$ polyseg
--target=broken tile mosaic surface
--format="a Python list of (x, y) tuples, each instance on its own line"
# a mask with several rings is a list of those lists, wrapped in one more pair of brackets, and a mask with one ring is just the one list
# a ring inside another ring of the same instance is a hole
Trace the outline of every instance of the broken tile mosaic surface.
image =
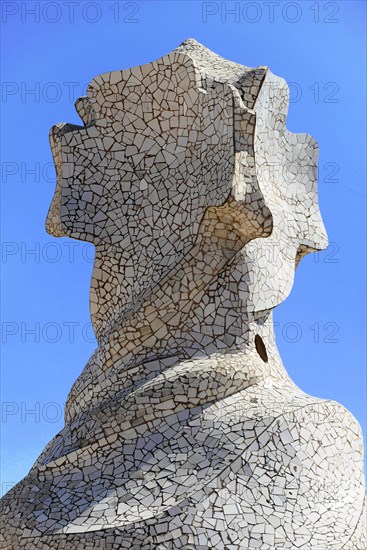
[(194, 40), (189, 40), (153, 63), (97, 76), (75, 106), (84, 126), (60, 124), (51, 128), (50, 139), (58, 180), (47, 220), (48, 233), (93, 242), (96, 252), (90, 299), (91, 315), (99, 346), (70, 390), (65, 410), (65, 428), (47, 445), (27, 476), (2, 498), (1, 549), (78, 549), (295, 550), (365, 550), (363, 456), (360, 429), (352, 415), (337, 403), (308, 396), (295, 386), (285, 371), (274, 341), (271, 311), (286, 298), (292, 288), (295, 269), (304, 255), (327, 247), (327, 238), (317, 203), (317, 143), (307, 134), (292, 134), (285, 127), (290, 92), (284, 80), (272, 74), (267, 67), (249, 68), (223, 59)]

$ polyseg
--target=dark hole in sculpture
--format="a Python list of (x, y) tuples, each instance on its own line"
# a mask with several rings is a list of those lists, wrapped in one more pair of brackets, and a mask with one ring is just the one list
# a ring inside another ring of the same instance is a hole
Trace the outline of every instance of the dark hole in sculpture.
[(255, 346), (258, 353), (261, 358), (264, 362), (268, 362), (268, 356), (267, 354), (265, 345), (262, 339), (259, 335), (256, 335), (255, 338)]

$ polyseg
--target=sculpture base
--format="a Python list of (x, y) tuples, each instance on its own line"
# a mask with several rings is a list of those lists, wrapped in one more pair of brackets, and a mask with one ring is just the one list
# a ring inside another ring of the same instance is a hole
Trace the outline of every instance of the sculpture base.
[[(83, 489), (85, 497), (77, 509), (75, 498), (78, 492), (78, 483), (70, 483), (69, 476), (71, 469), (77, 481), (79, 468), (86, 470), (82, 455), (73, 454), (74, 463), (35, 469), (2, 500), (5, 525), (0, 549), (5, 550), (24, 548), (28, 550), (59, 549), (113, 549), (167, 550), (171, 549), (262, 550), (286, 549), (321, 550), (365, 550), (366, 544), (362, 518), (364, 497), (361, 441), (359, 427), (349, 412), (335, 402), (323, 401), (307, 396), (298, 390), (275, 385), (273, 381), (265, 380), (218, 402), (186, 411), (185, 415), (168, 415), (160, 426), (161, 433), (165, 433), (165, 424), (170, 427), (170, 437), (156, 437), (151, 433), (143, 433), (152, 440), (149, 453), (127, 467), (125, 455), (126, 477), (108, 477), (108, 466), (118, 450), (138, 447), (140, 438), (126, 442), (121, 440), (105, 446), (98, 465)], [(97, 487), (101, 488), (98, 498), (88, 502), (88, 497)]]

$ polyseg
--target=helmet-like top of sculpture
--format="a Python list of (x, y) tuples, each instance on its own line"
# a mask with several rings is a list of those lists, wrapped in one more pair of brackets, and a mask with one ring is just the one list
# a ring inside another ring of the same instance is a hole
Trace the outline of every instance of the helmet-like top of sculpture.
[[(58, 187), (47, 221), (47, 230), (55, 236), (66, 235), (96, 244), (97, 256), (91, 300), (92, 317), (96, 333), (100, 337), (110, 330), (112, 323), (123, 317), (123, 312), (147, 295), (196, 243), (207, 208), (227, 206), (241, 233), (237, 246), (256, 240), (239, 254), (248, 255), (253, 288), (248, 290), (246, 309), (263, 310), (272, 308), (286, 296), (291, 288), (296, 259), (307, 252), (324, 248), (327, 242), (317, 203), (317, 145), (309, 135), (290, 133), (285, 126), (289, 97), (288, 87), (283, 79), (275, 76), (265, 67), (253, 69), (225, 60), (193, 40), (188, 40), (171, 53), (150, 64), (100, 75), (91, 82), (87, 96), (78, 100), (75, 106), (85, 126), (58, 125), (51, 130), (51, 143), (58, 170)], [(118, 274), (112, 281), (107, 257), (119, 262)], [(259, 270), (266, 274), (267, 286), (259, 281)], [(104, 273), (100, 290), (101, 269)]]

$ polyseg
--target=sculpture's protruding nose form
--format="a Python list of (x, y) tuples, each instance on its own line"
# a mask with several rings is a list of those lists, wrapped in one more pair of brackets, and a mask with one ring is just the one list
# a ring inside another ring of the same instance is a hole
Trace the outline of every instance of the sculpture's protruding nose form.
[(58, 237), (64, 236), (65, 233), (62, 227), (61, 219), (62, 199), (62, 182), (70, 165), (69, 164), (66, 159), (63, 159), (62, 148), (62, 136), (67, 133), (81, 128), (81, 126), (74, 125), (66, 123), (59, 123), (51, 128), (49, 135), (50, 144), (55, 166), (57, 180), (55, 192), (49, 210), (46, 221), (46, 229), (49, 234)]

